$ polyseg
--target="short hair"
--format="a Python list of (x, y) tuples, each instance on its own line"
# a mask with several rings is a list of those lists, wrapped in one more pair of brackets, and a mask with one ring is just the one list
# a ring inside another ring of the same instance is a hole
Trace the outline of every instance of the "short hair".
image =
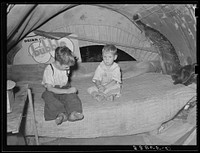
[(76, 59), (73, 53), (68, 47), (64, 46), (60, 46), (59, 48), (58, 46), (55, 50), (55, 61), (58, 61), (61, 65), (65, 64), (71, 66), (73, 66), (75, 63)]
[(110, 52), (114, 54), (112, 55), (117, 55), (117, 49), (114, 45), (110, 44), (108, 44), (104, 46), (102, 50), (102, 54), (104, 52)]

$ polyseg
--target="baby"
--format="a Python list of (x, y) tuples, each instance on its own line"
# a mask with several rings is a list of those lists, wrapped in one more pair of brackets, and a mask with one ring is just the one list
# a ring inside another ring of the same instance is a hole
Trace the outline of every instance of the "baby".
[(88, 89), (88, 93), (92, 95), (97, 101), (101, 101), (105, 99), (111, 101), (113, 101), (115, 97), (119, 97), (120, 96), (121, 88), (121, 73), (120, 68), (116, 62), (114, 62), (117, 58), (117, 48), (113, 45), (105, 45), (102, 50), (102, 54), (103, 60), (99, 65), (96, 70), (92, 80), (94, 83), (96, 85), (89, 88)]

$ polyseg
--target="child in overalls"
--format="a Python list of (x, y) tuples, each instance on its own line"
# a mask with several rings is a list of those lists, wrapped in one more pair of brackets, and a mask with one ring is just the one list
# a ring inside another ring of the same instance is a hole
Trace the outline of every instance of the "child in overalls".
[(42, 98), (43, 98), (45, 103), (44, 112), (44, 117), (46, 121), (53, 120), (55, 120), (55, 123), (58, 125), (65, 121), (75, 121), (80, 120), (84, 118), (84, 116), (82, 113), (82, 104), (77, 94), (77, 90), (75, 87), (71, 87), (68, 81), (68, 78), (70, 67), (74, 65), (76, 60), (75, 57), (72, 52), (68, 47), (64, 46), (60, 47), (55, 48), (55, 61), (48, 65), (47, 66), (44, 71), (42, 84), (43, 84), (46, 89), (46, 91), (42, 94)]
[(96, 70), (94, 76), (92, 80), (94, 83), (96, 85), (89, 88), (88, 89), (88, 93), (92, 95), (94, 99), (98, 100), (96, 101), (101, 101), (105, 99), (109, 101), (113, 101), (115, 97), (119, 97), (120, 96), (121, 88), (121, 73), (120, 68), (116, 62), (114, 62), (117, 58), (117, 48), (113, 45), (105, 45), (102, 50), (102, 54), (103, 60), (99, 65)]

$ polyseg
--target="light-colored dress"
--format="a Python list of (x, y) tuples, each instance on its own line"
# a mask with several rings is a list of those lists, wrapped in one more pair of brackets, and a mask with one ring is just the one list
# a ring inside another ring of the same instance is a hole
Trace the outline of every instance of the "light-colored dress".
[[(116, 95), (118, 97), (120, 96), (121, 90), (121, 73), (120, 68), (118, 64), (114, 62), (112, 66), (109, 68), (107, 68), (103, 61), (102, 61), (97, 68), (93, 77), (92, 81), (95, 82), (95, 80), (100, 80), (102, 85), (106, 85), (107, 84), (113, 80), (117, 81), (115, 82), (117, 83), (113, 86), (109, 88), (108, 88), (103, 92), (104, 96)], [(93, 87), (88, 88), (88, 93), (91, 94), (94, 92), (99, 92), (97, 87), (95, 86), (91, 86)]]

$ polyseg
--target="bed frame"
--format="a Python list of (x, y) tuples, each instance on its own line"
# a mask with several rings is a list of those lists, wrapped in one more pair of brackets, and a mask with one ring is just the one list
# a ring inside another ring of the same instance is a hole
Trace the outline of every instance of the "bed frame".
[[(84, 120), (74, 122), (65, 122), (58, 126), (56, 125), (54, 121), (44, 121), (44, 102), (41, 96), (42, 92), (46, 89), (41, 85), (42, 74), (46, 65), (42, 64), (38, 65), (24, 65), (8, 66), (8, 76), (10, 80), (16, 81), (19, 83), (28, 83), (33, 95), (33, 101), (35, 110), (36, 124), (39, 136), (50, 137), (81, 138), (92, 138), (106, 136), (112, 136), (129, 135), (152, 131), (159, 128), (163, 123), (172, 119), (187, 103), (192, 97), (196, 96), (196, 89), (189, 86), (185, 86), (181, 84), (174, 85), (171, 76), (160, 73), (153, 72), (154, 70), (149, 63), (143, 63), (142, 67), (138, 68), (137, 63), (130, 62), (119, 63), (123, 73), (123, 81), (122, 96), (113, 102), (106, 102), (108, 101), (99, 102), (95, 101), (87, 92), (87, 88), (93, 85), (91, 80), (95, 69), (99, 63), (80, 63), (78, 70), (73, 72), (71, 81), (72, 85), (78, 89), (79, 93), (78, 93), (83, 105)], [(30, 120), (30, 108), (28, 108), (25, 133), (26, 132), (27, 137), (29, 135), (34, 135), (34, 124), (32, 120)]]

